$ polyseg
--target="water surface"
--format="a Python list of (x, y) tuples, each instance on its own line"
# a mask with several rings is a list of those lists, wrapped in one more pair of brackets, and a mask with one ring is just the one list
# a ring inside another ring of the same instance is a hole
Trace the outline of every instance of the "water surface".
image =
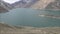
[(42, 17), (38, 15), (43, 14), (49, 14), (56, 15), (60, 15), (60, 11), (47, 10), (38, 10), (30, 9), (18, 8), (19, 9), (10, 10), (10, 12), (0, 14), (1, 16), (0, 21), (4, 22), (8, 24), (18, 26), (16, 25), (27, 26), (40, 27), (51, 27), (55, 26), (60, 27), (60, 19), (53, 18), (47, 17)]

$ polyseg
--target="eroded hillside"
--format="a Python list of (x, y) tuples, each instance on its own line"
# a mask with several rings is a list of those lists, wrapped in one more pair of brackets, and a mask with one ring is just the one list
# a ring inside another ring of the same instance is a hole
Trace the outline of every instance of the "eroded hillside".
[[(11, 4), (9, 4), (5, 2), (0, 2), (0, 3), (3, 3), (3, 5), (1, 5), (5, 7), (5, 9), (13, 9), (13, 8), (18, 8), (19, 7), (19, 8), (33, 8), (33, 9), (60, 9), (60, 0), (39, 0), (37, 1), (37, 0), (33, 0), (33, 1), (31, 1), (30, 3), (26, 3), (25, 1), (18, 1), (18, 2), (16, 2), (15, 3), (11, 5)], [(25, 2), (25, 3), (24, 3)]]
[(52, 2), (56, 1), (54, 0), (41, 0), (35, 3), (35, 4), (31, 6), (31, 8), (38, 9), (45, 9), (49, 3), (50, 4)]
[(46, 9), (60, 9), (60, 0), (55, 0), (55, 1), (50, 3), (50, 4), (47, 5)]

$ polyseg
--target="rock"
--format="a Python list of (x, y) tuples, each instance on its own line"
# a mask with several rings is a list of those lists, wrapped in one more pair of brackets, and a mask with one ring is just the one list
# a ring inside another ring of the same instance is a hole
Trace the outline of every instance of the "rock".
[(9, 11), (8, 10), (0, 6), (0, 13), (4, 13)]
[(60, 34), (60, 27), (52, 27), (40, 28), (32, 27), (34, 28), (30, 27), (17, 27), (13, 26), (13, 27), (6, 24), (1, 24), (0, 22), (0, 34)]

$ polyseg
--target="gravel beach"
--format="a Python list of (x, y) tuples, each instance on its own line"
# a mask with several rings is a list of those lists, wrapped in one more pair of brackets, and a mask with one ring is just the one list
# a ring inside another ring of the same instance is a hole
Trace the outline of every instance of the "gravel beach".
[(0, 22), (0, 34), (60, 34), (60, 27), (46, 27), (42, 28), (30, 27), (22, 27), (10, 26), (6, 24), (1, 24)]

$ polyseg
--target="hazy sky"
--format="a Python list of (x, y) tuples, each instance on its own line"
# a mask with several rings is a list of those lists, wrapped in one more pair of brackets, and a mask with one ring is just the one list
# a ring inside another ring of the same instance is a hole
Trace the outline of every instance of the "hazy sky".
[(18, 0), (2, 0), (11, 4), (17, 1), (20, 1)]

